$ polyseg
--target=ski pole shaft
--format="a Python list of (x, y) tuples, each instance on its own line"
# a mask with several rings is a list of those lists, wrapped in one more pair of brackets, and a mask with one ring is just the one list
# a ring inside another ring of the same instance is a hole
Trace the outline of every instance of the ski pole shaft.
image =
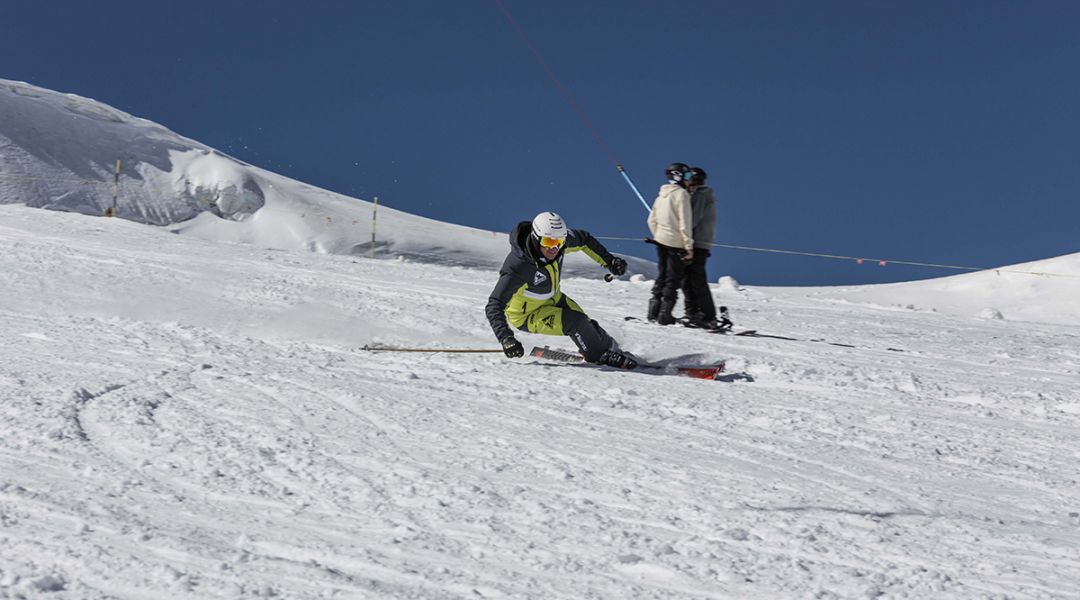
[(431, 353), (500, 353), (505, 352), (501, 349), (473, 349), (451, 348), (412, 348), (398, 347), (376, 346), (363, 346), (361, 350), (376, 352), (408, 352)]
[(632, 181), (625, 169), (620, 163), (616, 167), (643, 205), (647, 211), (651, 211), (650, 207)]

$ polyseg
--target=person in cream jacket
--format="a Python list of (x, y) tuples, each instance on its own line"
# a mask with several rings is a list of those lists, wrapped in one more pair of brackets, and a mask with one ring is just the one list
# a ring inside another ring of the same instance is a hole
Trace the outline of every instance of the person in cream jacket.
[(662, 325), (668, 325), (676, 323), (672, 313), (677, 300), (677, 295), (683, 281), (687, 263), (693, 259), (694, 248), (691, 198), (687, 188), (691, 175), (690, 167), (683, 163), (673, 163), (664, 171), (669, 183), (661, 186), (648, 218), (648, 225), (653, 237), (651, 241), (657, 248), (658, 258), (658, 275), (653, 287), (647, 315), (649, 321), (654, 321)]

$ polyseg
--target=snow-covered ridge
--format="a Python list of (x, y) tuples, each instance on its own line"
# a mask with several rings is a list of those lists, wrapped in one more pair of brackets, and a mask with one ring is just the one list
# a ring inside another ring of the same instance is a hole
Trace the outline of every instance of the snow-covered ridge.
[(997, 270), (989, 270), (924, 281), (843, 288), (820, 288), (808, 292), (815, 296), (838, 299), (847, 303), (863, 303), (906, 310), (939, 312), (974, 318), (1053, 323), (1080, 326), (1080, 253), (1014, 265)]
[[(112, 204), (115, 161), (121, 159), (120, 191), (117, 206), (118, 217), (143, 223), (171, 226), (175, 231), (209, 240), (254, 244), (263, 248), (298, 249), (340, 254), (370, 254), (373, 212), (372, 203), (320, 189), (239, 161), (200, 143), (96, 101), (19, 82), (0, 80), (0, 203), (14, 203), (99, 216)], [(498, 266), (508, 250), (506, 235), (432, 220), (383, 206), (379, 206), (375, 246), (380, 255), (466, 266)], [(567, 259), (568, 272), (596, 274), (597, 266), (581, 254)], [(653, 273), (652, 263), (630, 257), (631, 272)], [(509, 215), (506, 230), (533, 214)]]
[[(370, 255), (374, 211), (371, 203), (311, 186), (239, 161), (200, 143), (96, 101), (17, 82), (0, 80), (0, 201), (101, 216), (112, 203), (114, 161), (122, 159), (118, 216), (142, 223), (168, 226), (174, 231), (212, 241), (252, 244), (263, 248), (304, 249), (322, 253)], [(1080, 310), (1073, 299), (1080, 297), (1080, 253), (1011, 267), (921, 282), (849, 288), (803, 289), (816, 298), (959, 315), (963, 317), (1031, 321), (1080, 325)], [(507, 235), (433, 220), (380, 206), (375, 247), (378, 256), (491, 269), (499, 264), (507, 252)], [(580, 254), (568, 256), (567, 269), (570, 275), (600, 276), (595, 264)], [(650, 276), (656, 271), (649, 261), (629, 257), (631, 273)], [(531, 214), (507, 215), (507, 229)], [(1012, 271), (1046, 272), (1055, 276), (1019, 274)]]
[[(257, 185), (243, 175), (242, 164), (150, 121), (140, 119), (106, 105), (71, 94), (63, 94), (19, 82), (0, 80), (0, 201), (101, 216), (112, 203), (115, 164), (119, 159), (121, 180), (117, 205), (119, 217), (140, 222), (163, 225), (189, 219), (204, 211), (214, 210), (226, 217), (237, 218), (261, 207)], [(219, 167), (220, 180), (207, 181), (208, 163), (236, 163), (231, 171)], [(234, 206), (229, 197), (237, 195), (237, 190), (248, 190), (247, 206)], [(216, 208), (218, 199), (225, 199), (226, 211)], [(186, 156), (179, 164), (173, 159)]]

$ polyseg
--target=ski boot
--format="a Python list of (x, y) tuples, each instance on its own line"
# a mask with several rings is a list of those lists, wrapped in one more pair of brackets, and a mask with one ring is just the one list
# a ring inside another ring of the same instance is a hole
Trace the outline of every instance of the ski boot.
[(597, 361), (598, 364), (609, 366), (620, 369), (635, 369), (638, 365), (637, 361), (629, 355), (617, 350), (612, 349), (605, 352)]

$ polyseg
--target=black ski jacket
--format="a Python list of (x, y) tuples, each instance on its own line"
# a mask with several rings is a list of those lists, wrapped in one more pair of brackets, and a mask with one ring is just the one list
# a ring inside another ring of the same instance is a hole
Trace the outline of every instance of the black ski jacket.
[(549, 262), (543, 256), (535, 240), (530, 237), (532, 222), (524, 221), (518, 224), (510, 234), (509, 239), (511, 249), (500, 270), (500, 277), (490, 295), (485, 309), (486, 315), (497, 339), (501, 341), (513, 335), (510, 325), (517, 327), (523, 325), (529, 313), (542, 306), (559, 302), (563, 296), (560, 290), (560, 273), (564, 255), (568, 252), (583, 251), (601, 266), (607, 267), (615, 257), (587, 231), (570, 229), (564, 246), (556, 258)]

